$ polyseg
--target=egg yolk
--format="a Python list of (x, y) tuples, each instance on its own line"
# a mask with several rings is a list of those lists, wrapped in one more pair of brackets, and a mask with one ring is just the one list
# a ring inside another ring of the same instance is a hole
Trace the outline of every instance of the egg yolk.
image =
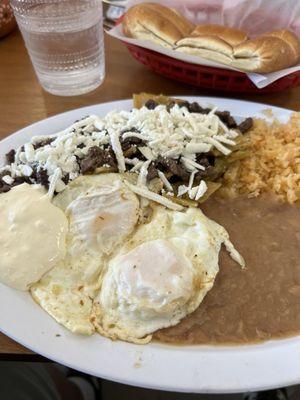
[(110, 187), (101, 188), (101, 190), (93, 191), (77, 198), (68, 207), (67, 212), (69, 216), (70, 224), (70, 236), (74, 243), (73, 250), (81, 251), (83, 247), (92, 249), (98, 252), (110, 253), (116, 245), (126, 238), (128, 234), (132, 231), (138, 219), (139, 202), (135, 194), (121, 187)]
[(182, 254), (167, 240), (158, 239), (146, 242), (138, 246), (128, 253), (115, 259), (112, 268), (117, 267), (119, 273), (116, 279), (119, 302), (125, 302), (137, 307), (141, 310), (147, 311), (154, 310), (159, 313), (163, 313), (187, 302), (191, 295), (193, 287), (193, 275), (191, 262)]

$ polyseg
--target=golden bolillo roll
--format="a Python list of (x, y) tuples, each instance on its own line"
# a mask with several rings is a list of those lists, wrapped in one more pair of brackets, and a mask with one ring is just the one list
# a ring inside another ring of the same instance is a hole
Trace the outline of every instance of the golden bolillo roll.
[(148, 40), (159, 44), (165, 47), (172, 47), (175, 43), (175, 42), (188, 35), (193, 29), (194, 25), (176, 11), (170, 8), (154, 3), (141, 3), (130, 8), (126, 13), (123, 20), (123, 31), (126, 36), (137, 39)]
[(268, 73), (280, 70), (296, 64), (296, 57), (292, 46), (286, 41), (274, 36), (264, 35), (245, 42), (235, 47), (234, 49), (232, 66), (241, 69), (245, 71), (263, 73)]
[(183, 52), (187, 54), (199, 56), (212, 61), (218, 62), (229, 65), (231, 63), (233, 55), (233, 49), (231, 45), (216, 36), (211, 36), (199, 35), (201, 36), (187, 37), (177, 41), (175, 51)]
[(293, 59), (293, 63), (297, 63), (300, 59), (300, 41), (296, 35), (292, 32), (288, 30), (284, 29), (281, 29), (277, 30), (265, 33), (264, 36), (275, 37), (281, 39), (287, 43), (290, 47), (294, 56)]
[(248, 38), (247, 34), (243, 31), (238, 29), (215, 24), (202, 24), (204, 25), (199, 25), (191, 32), (190, 36), (198, 37), (199, 35), (210, 36), (217, 36), (218, 38), (223, 40), (233, 47), (247, 40)]

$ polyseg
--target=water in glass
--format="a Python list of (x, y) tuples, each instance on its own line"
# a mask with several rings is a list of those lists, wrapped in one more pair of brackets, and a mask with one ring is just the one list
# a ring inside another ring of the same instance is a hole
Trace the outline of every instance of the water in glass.
[(51, 93), (64, 96), (81, 94), (93, 90), (101, 84), (105, 74), (105, 65), (103, 39), (102, 14), (102, 0), (11, 0), (15, 15), (35, 70), (39, 80), (44, 89)]

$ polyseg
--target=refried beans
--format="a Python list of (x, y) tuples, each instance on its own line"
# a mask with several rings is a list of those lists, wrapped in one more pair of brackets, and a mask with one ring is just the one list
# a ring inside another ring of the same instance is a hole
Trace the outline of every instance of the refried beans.
[(155, 335), (155, 339), (163, 342), (179, 344), (244, 344), (291, 336), (300, 334), (300, 204), (291, 205), (286, 203), (280, 203), (272, 196), (262, 196), (258, 198), (239, 197), (234, 199), (210, 199), (201, 206), (204, 213), (209, 217), (224, 226), (229, 233), (233, 243), (246, 260), (246, 269), (242, 270), (233, 262), (223, 249), (220, 256), (220, 269), (213, 287), (197, 310), (176, 326), (158, 331)]

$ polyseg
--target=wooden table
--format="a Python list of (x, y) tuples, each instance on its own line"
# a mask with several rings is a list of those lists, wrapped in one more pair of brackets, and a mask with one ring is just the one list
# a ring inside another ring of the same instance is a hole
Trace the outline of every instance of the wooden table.
[[(57, 97), (43, 91), (36, 78), (19, 32), (15, 30), (10, 36), (0, 40), (0, 110), (1, 114), (0, 133), (0, 139), (27, 125), (52, 115), (83, 106), (120, 99), (130, 98), (134, 92), (146, 91), (156, 93), (163, 93), (171, 95), (207, 95), (228, 97), (228, 94), (212, 92), (178, 83), (159, 76), (149, 71), (131, 57), (124, 46), (114, 39), (106, 36), (106, 79), (102, 86), (96, 90), (88, 94), (76, 97)], [(300, 86), (299, 88), (277, 94), (263, 95), (230, 95), (231, 97), (245, 99), (280, 106), (300, 111)], [(21, 346), (0, 333), (0, 358), (11, 358), (20, 357), (24, 359), (30, 359), (34, 356), (31, 351)]]

